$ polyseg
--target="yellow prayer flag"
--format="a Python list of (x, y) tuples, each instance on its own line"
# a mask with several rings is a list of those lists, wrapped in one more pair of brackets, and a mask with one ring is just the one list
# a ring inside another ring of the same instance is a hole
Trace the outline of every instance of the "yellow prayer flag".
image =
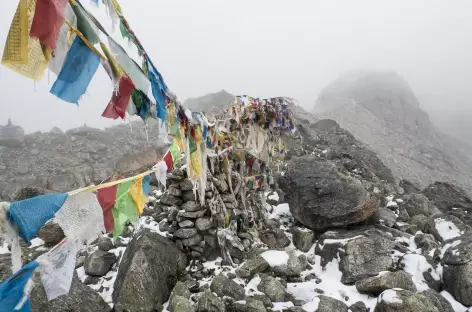
[(40, 80), (48, 64), (48, 58), (45, 57), (45, 53), (42, 48), (39, 40), (31, 38), (29, 34), (33, 20), (36, 4), (36, 0), (20, 0), (20, 2), (14, 16), (7, 38), (2, 59), (2, 64), (16, 72), (28, 78), (36, 80)]
[(144, 209), (145, 203), (146, 198), (144, 194), (142, 184), (143, 178), (141, 177), (136, 180), (132, 185), (129, 191), (129, 193), (132, 199), (135, 204), (137, 209), (138, 215), (142, 214)]

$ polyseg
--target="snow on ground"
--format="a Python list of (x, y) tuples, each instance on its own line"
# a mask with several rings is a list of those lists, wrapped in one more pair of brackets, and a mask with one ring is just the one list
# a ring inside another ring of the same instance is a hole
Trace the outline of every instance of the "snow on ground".
[(261, 256), (266, 260), (270, 267), (274, 267), (278, 266), (287, 265), (289, 258), (289, 256), (286, 251), (269, 250), (262, 253)]
[(44, 245), (44, 241), (42, 239), (38, 238), (35, 238), (31, 240), (29, 248), (33, 248), (38, 247)]
[(440, 294), (451, 304), (455, 312), (459, 312), (472, 311), (472, 307), (467, 310), (467, 307), (464, 306), (460, 303), (455, 300), (451, 294), (446, 291), (442, 291)]
[(162, 236), (166, 237), (167, 232), (164, 232), (160, 231), (159, 227), (159, 223), (156, 221), (151, 217), (143, 217), (141, 218), (140, 218), (138, 223), (137, 230), (144, 228), (148, 229), (153, 232), (157, 233)]
[(442, 277), (442, 266), (439, 266), (435, 269), (429, 264), (424, 256), (415, 254), (407, 254), (402, 258), (402, 263), (404, 266), (403, 270), (411, 275), (414, 282), (416, 286), (418, 291), (423, 291), (429, 288), (423, 276), (423, 272), (429, 272), (435, 280), (440, 281)]
[(335, 258), (323, 268), (321, 266), (321, 257), (316, 255), (315, 256), (315, 263), (312, 270), (307, 270), (302, 273), (302, 277), (314, 273), (322, 281), (317, 284), (317, 281), (313, 280), (300, 283), (288, 283), (287, 288), (288, 292), (292, 293), (296, 299), (304, 300), (308, 303), (310, 303), (317, 299), (316, 297), (320, 295), (315, 289), (320, 289), (324, 291), (324, 295), (332, 297), (345, 303), (349, 306), (359, 301), (363, 301), (373, 312), (376, 302), (376, 298), (365, 295), (359, 293), (354, 285), (350, 286), (341, 283), (342, 272), (339, 269), (339, 259)]
[(4, 242), (3, 245), (0, 245), (0, 254), (10, 254), (10, 251), (8, 247), (8, 243)]
[(268, 199), (272, 200), (279, 201), (279, 196), (277, 192), (273, 192), (273, 194), (269, 196), (268, 195)]
[(394, 289), (390, 289), (385, 291), (379, 296), (378, 301), (379, 302), (383, 301), (390, 304), (401, 303), (402, 303), (402, 300), (398, 298), (395, 290)]
[(458, 237), (464, 234), (464, 231), (460, 231), (453, 222), (445, 220), (446, 219), (441, 218), (437, 218), (436, 220), (435, 218), (435, 227), (439, 234), (443, 239), (444, 240), (446, 240)]
[(277, 205), (274, 209), (274, 211), (269, 217), (269, 219), (271, 219), (283, 216), (292, 216), (291, 211), (290, 213), (289, 205), (286, 203), (285, 203)]

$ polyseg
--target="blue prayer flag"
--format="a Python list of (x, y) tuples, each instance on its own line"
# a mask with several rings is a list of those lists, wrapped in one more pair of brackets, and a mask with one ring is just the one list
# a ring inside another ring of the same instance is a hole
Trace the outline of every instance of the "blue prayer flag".
[(150, 189), (150, 183), (151, 177), (152, 176), (148, 175), (144, 177), (142, 183), (143, 192), (145, 196), (148, 196)]
[(156, 101), (157, 111), (157, 117), (164, 121), (166, 118), (166, 113), (167, 115), (166, 109), (165, 94), (167, 90), (167, 87), (164, 82), (162, 77), (152, 63), (149, 58), (146, 57), (148, 72), (148, 77), (151, 83), (152, 93)]
[(11, 203), (8, 212), (8, 218), (9, 222), (15, 225), (18, 229), (20, 237), (27, 243), (33, 238), (34, 238), (44, 224), (53, 217), (55, 214), (63, 205), (68, 196), (68, 193), (51, 193)]
[(16, 306), (20, 303), (24, 295), (24, 288), (29, 279), (31, 278), (34, 271), (39, 265), (37, 261), (33, 261), (23, 266), (18, 272), (17, 272), (4, 282), (0, 284), (0, 312), (10, 312), (14, 311), (25, 312), (30, 312), (30, 302), (29, 297), (23, 305), (19, 310), (14, 310)]
[(67, 54), (62, 68), (57, 79), (52, 87), (50, 92), (66, 102), (77, 104), (79, 99), (85, 92), (100, 63), (100, 57), (91, 50), (79, 36), (76, 36), (70, 49)]

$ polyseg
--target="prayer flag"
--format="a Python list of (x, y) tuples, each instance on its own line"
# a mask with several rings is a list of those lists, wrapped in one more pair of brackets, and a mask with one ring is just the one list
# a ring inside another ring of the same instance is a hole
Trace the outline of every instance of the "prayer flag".
[(132, 81), (126, 76), (122, 76), (119, 81), (119, 85), (117, 89), (113, 94), (111, 100), (102, 114), (103, 117), (109, 118), (116, 119), (120, 116), (124, 120), (127, 108), (130, 103), (130, 98), (132, 93), (134, 89), (134, 85)]
[(77, 27), (79, 31), (83, 34), (85, 38), (93, 44), (97, 44), (100, 40), (98, 33), (98, 31), (95, 26), (93, 26), (91, 21), (87, 14), (81, 6), (75, 2), (71, 2), (71, 6), (74, 12), (77, 17)]
[(69, 197), (67, 199), (61, 209), (55, 214), (55, 220), (59, 226), (63, 229), (65, 236), (74, 241), (78, 240), (81, 243), (89, 244), (105, 232), (102, 210), (96, 196), (91, 192), (82, 192)]
[(164, 156), (164, 158), (163, 159), (167, 167), (167, 171), (171, 171), (174, 167), (174, 164), (171, 152), (169, 150)]
[(150, 108), (151, 104), (150, 100), (144, 92), (138, 89), (135, 89), (132, 94), (132, 99), (134, 104), (136, 108), (137, 114), (144, 120), (146, 120), (150, 115)]
[(179, 165), (181, 161), (181, 153), (179, 149), (178, 144), (174, 141), (171, 145), (169, 150), (172, 156), (174, 166), (175, 165)]
[(164, 121), (166, 118), (167, 113), (166, 108), (165, 94), (167, 89), (167, 87), (164, 82), (161, 75), (154, 66), (148, 57), (146, 55), (146, 64), (148, 71), (148, 77), (151, 83), (152, 93), (156, 101), (157, 109), (157, 117)]
[(132, 185), (129, 191), (129, 193), (133, 200), (139, 215), (141, 215), (143, 212), (146, 200), (146, 196), (144, 195), (143, 186), (143, 178), (139, 178), (135, 180), (135, 181)]
[(66, 57), (66, 59), (57, 79), (52, 87), (50, 92), (66, 102), (77, 104), (80, 97), (84, 94), (94, 75), (100, 63), (100, 57), (90, 50), (90, 49), (80, 37), (77, 35)]
[(40, 259), (44, 259), (44, 266), (43, 263), (40, 269), (41, 280), (48, 299), (50, 301), (58, 297), (69, 293), (72, 282), (76, 261), (77, 246), (74, 241), (64, 239), (51, 250), (47, 253), (43, 255)]
[(39, 265), (37, 261), (32, 261), (24, 266), (17, 272), (0, 285), (0, 311), (9, 311), (30, 312), (30, 301), (28, 297), (25, 298), (25, 288), (27, 284), (31, 278), (34, 271)]
[(135, 181), (129, 181), (120, 184), (117, 189), (116, 198), (115, 204), (112, 212), (114, 219), (114, 237), (119, 236), (122, 232), (125, 225), (127, 221), (135, 222), (138, 218), (138, 212), (132, 197), (129, 192), (131, 188)]
[(112, 232), (114, 228), (114, 221), (113, 217), (112, 210), (115, 204), (117, 190), (118, 186), (114, 184), (114, 186), (109, 187), (98, 190), (97, 198), (102, 208), (105, 228), (107, 232)]
[(152, 176), (148, 175), (143, 178), (143, 179), (142, 185), (143, 191), (144, 196), (148, 196), (150, 191), (150, 185), (151, 177)]
[(48, 64), (48, 59), (45, 55), (40, 43), (37, 39), (33, 39), (28, 35), (31, 28), (36, 4), (36, 0), (20, 0), (9, 31), (2, 58), (2, 64), (21, 75), (34, 80), (40, 80)]
[(166, 183), (168, 167), (164, 161), (160, 161), (160, 162), (156, 164), (155, 168), (159, 169), (155, 172), (155, 173), (157, 181), (162, 185), (165, 190), (166, 186)]
[(56, 48), (56, 42), (62, 25), (64, 21), (65, 11), (68, 0), (37, 0), (35, 12), (30, 32), (30, 36), (33, 38), (37, 38), (42, 43), (53, 50)]
[(12, 202), (8, 211), (8, 220), (17, 227), (21, 238), (28, 243), (39, 231), (44, 224), (53, 217), (56, 212), (61, 208), (68, 197), (68, 193), (51, 193), (15, 202)]

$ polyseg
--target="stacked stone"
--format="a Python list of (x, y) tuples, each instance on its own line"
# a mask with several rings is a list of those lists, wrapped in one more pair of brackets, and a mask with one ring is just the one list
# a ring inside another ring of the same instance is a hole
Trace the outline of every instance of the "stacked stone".
[[(168, 176), (167, 182), (168, 186), (167, 190), (160, 198), (152, 210), (152, 215), (159, 223), (159, 231), (168, 233), (168, 237), (175, 241), (179, 249), (188, 254), (194, 259), (198, 259), (205, 261), (212, 255), (219, 255), (219, 250), (217, 232), (218, 223), (217, 218), (211, 218), (211, 203), (217, 201), (227, 209), (233, 215), (241, 214), (240, 205), (231, 191), (224, 174), (211, 175), (208, 171), (205, 195), (205, 205), (201, 206), (198, 192), (194, 193), (192, 183), (187, 177), (185, 170), (175, 169)], [(240, 179), (238, 174), (233, 174), (233, 186), (240, 183)]]

